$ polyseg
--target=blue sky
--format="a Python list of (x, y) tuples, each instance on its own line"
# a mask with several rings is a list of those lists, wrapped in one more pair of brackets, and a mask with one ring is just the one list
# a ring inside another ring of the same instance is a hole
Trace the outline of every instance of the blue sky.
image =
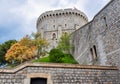
[(32, 32), (36, 32), (36, 21), (40, 14), (46, 11), (60, 9), (70, 8), (74, 8), (74, 7), (80, 10), (86, 14), (88, 17), (90, 21), (96, 13), (100, 11), (100, 9), (104, 7), (110, 0), (0, 0), (0, 44), (3, 43), (8, 40), (14, 39), (18, 40), (22, 38), (24, 36), (28, 34), (29, 36)]

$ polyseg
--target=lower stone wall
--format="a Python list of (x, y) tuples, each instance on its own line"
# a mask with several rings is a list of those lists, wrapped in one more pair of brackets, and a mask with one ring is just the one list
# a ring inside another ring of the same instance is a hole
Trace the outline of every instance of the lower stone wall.
[(0, 69), (0, 84), (30, 84), (31, 77), (32, 78), (47, 78), (47, 84), (120, 84), (120, 79), (119, 81), (120, 76), (120, 72), (117, 67), (103, 66), (82, 66), (78, 65), (60, 64), (47, 64), (31, 63), (27, 63), (23, 65), (21, 65), (13, 69)]

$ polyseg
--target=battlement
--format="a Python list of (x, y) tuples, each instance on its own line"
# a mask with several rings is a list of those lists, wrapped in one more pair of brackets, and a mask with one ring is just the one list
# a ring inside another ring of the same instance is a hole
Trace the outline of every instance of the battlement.
[(87, 17), (84, 13), (79, 10), (75, 8), (74, 9), (70, 8), (66, 9), (62, 9), (50, 11), (47, 11), (41, 14), (38, 19), (37, 22), (37, 27), (39, 23), (43, 20), (47, 18), (54, 17), (64, 16), (65, 14), (65, 16), (70, 15), (74, 15), (78, 16), (82, 18), (86, 21), (88, 22), (88, 18)]

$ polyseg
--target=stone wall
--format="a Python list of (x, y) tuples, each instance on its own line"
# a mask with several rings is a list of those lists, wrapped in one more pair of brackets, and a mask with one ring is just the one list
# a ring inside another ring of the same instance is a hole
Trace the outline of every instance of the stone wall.
[(73, 32), (71, 36), (73, 44), (74, 44), (74, 48), (72, 52), (72, 53), (77, 61), (81, 64), (90, 65), (111, 65), (120, 66), (120, 0), (112, 0), (97, 14), (96, 14), (92, 21), (82, 27), (74, 32)]
[(120, 72), (117, 67), (99, 66), (84, 66), (78, 65), (60, 64), (48, 64), (30, 63), (25, 63), (13, 69), (0, 69), (0, 84), (30, 84), (31, 77), (32, 78), (46, 78), (47, 80), (47, 84), (120, 84), (120, 79), (119, 81), (120, 76)]

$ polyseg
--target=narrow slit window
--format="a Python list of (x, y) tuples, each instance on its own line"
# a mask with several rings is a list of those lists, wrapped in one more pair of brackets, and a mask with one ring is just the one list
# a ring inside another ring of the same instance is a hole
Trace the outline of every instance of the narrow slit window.
[(93, 57), (93, 52), (92, 48), (90, 48), (90, 52)]
[(65, 24), (65, 28), (67, 25), (68, 24)]
[(93, 47), (95, 55), (94, 58), (95, 56), (95, 60), (97, 60), (97, 52), (95, 44)]
[(105, 25), (107, 28), (107, 24), (106, 17), (104, 17)]

